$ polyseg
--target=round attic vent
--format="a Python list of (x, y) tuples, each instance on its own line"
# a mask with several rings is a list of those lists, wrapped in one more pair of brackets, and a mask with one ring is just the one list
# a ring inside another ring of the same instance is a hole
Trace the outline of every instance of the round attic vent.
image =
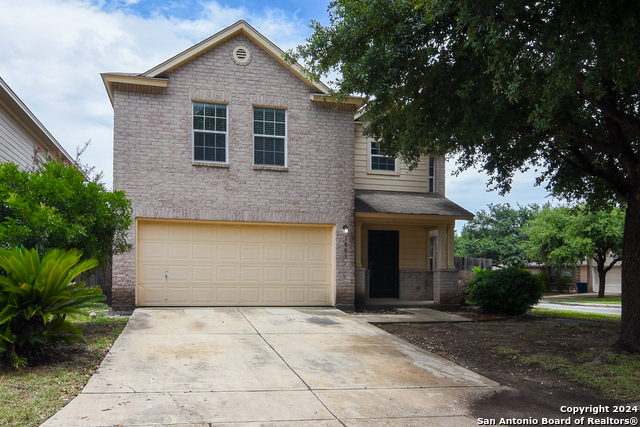
[(252, 58), (251, 52), (248, 47), (244, 46), (238, 46), (233, 49), (232, 57), (233, 61), (238, 65), (246, 65), (250, 63)]

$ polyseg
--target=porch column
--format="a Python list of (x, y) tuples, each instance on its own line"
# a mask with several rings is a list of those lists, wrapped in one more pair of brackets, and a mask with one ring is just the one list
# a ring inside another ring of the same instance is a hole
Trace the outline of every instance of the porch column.
[(355, 238), (356, 242), (356, 246), (355, 250), (356, 256), (355, 262), (356, 264), (356, 268), (362, 268), (362, 222), (356, 222)]
[(448, 225), (447, 228), (448, 239), (447, 240), (448, 244), (447, 245), (447, 268), (454, 269), (454, 235), (455, 223), (452, 225)]
[(360, 305), (366, 303), (366, 280), (367, 272), (365, 268), (362, 268), (362, 223), (356, 220), (355, 231), (355, 239), (356, 243), (355, 252), (355, 304)]
[(446, 225), (438, 226), (438, 241), (437, 250), (436, 269), (444, 269), (448, 268), (448, 252), (447, 248), (448, 244), (447, 227)]

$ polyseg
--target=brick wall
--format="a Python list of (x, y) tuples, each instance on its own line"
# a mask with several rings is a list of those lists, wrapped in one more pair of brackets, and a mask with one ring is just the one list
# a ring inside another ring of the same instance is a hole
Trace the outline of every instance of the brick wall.
[(433, 287), (428, 278), (429, 272), (425, 269), (401, 269), (399, 273), (400, 275), (400, 300), (407, 301), (428, 301), (433, 300)]
[[(114, 188), (124, 191), (132, 201), (135, 218), (158, 218), (289, 223), (336, 224), (336, 301), (338, 305), (349, 305), (354, 303), (354, 233), (343, 234), (343, 224), (354, 230), (353, 106), (345, 105), (336, 110), (334, 104), (310, 101), (309, 94), (316, 91), (288, 71), (285, 67), (243, 35), (237, 35), (167, 74), (169, 86), (160, 93), (131, 92), (115, 85), (114, 98)], [(193, 100), (228, 104), (229, 166), (224, 168), (192, 164), (192, 137), (191, 110)], [(285, 171), (253, 169), (253, 106), (287, 108), (287, 167)], [(134, 303), (135, 277), (135, 250), (114, 258), (113, 306), (130, 308)], [(252, 53), (252, 62), (245, 66), (235, 64), (231, 58), (232, 49), (240, 44), (248, 46)], [(135, 226), (129, 232), (130, 242), (135, 244)]]
[(434, 302), (437, 304), (452, 305), (459, 304), (461, 281), (458, 277), (458, 270), (452, 269), (441, 269), (433, 271), (433, 278)]

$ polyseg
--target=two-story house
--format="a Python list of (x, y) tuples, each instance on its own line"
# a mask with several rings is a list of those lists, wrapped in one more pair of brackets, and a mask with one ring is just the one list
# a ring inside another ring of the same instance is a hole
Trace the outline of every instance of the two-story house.
[(468, 219), (473, 215), (444, 197), (444, 158), (426, 156), (418, 169), (410, 172), (398, 161), (381, 155), (376, 145), (360, 136), (362, 125), (355, 116), (362, 100), (355, 98), (336, 104), (324, 84), (309, 80), (299, 66), (286, 63), (281, 50), (244, 21), (240, 21), (142, 74), (108, 73), (101, 75), (114, 109), (114, 188), (125, 191), (132, 202), (135, 220), (129, 234), (134, 250), (113, 258), (113, 304), (116, 309), (143, 306), (329, 306), (352, 308), (354, 303), (404, 299), (446, 302), (450, 291), (457, 287), (457, 277), (453, 266), (453, 231), (455, 219)]

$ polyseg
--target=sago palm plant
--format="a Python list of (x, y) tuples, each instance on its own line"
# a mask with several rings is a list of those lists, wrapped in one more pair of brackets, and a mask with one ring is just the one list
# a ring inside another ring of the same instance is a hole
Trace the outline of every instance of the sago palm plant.
[(24, 366), (27, 362), (26, 357), (42, 350), (46, 344), (57, 341), (69, 342), (82, 340), (81, 331), (72, 325), (66, 316), (77, 314), (87, 314), (82, 309), (94, 307), (104, 307), (102, 291), (99, 287), (85, 287), (85, 282), (73, 282), (78, 275), (96, 266), (97, 260), (87, 260), (81, 261), (82, 251), (75, 249), (67, 251), (56, 249), (48, 251), (41, 259), (36, 249), (28, 250), (23, 247), (8, 249), (0, 248), (0, 268), (4, 270), (0, 276), (0, 355), (10, 358), (15, 366)]

